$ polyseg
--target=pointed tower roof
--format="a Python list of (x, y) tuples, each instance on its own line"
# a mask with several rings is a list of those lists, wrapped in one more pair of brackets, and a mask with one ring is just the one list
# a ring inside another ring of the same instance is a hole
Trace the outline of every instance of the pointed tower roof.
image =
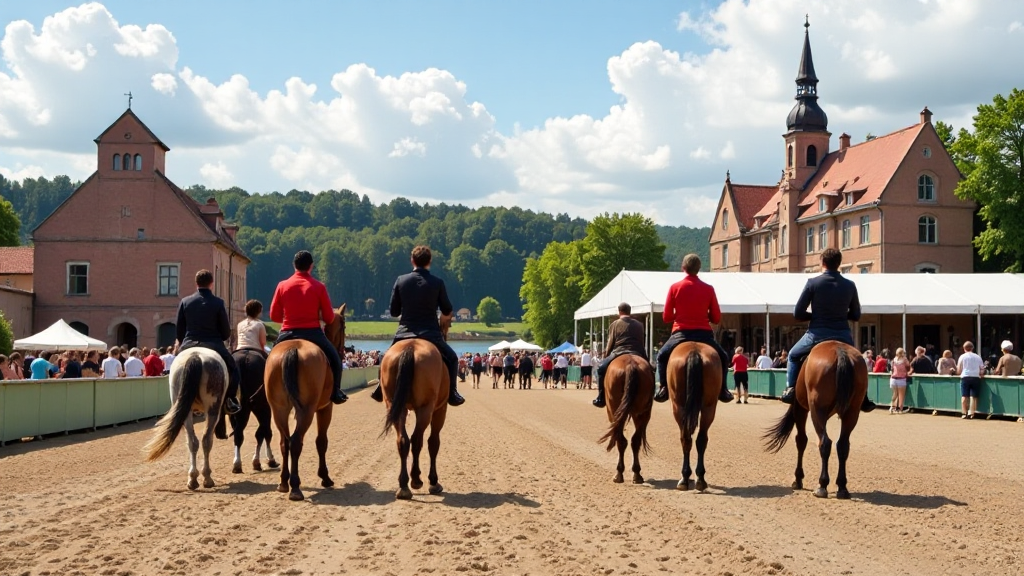
[(796, 81), (799, 84), (807, 84), (812, 83), (816, 84), (818, 80), (815, 73), (809, 39), (809, 21), (805, 16), (805, 35), (802, 53)]
[(789, 114), (787, 120), (787, 127), (789, 132), (802, 131), (812, 131), (823, 132), (827, 131), (827, 116), (817, 103), (817, 87), (818, 79), (814, 71), (812, 55), (809, 40), (809, 22), (805, 19), (805, 36), (800, 64), (796, 81), (797, 91), (795, 98), (797, 102)]
[(141, 120), (129, 107), (124, 113), (120, 116), (97, 137), (94, 141), (98, 144), (123, 118), (127, 116), (129, 117), (139, 124), (139, 125), (151, 139), (152, 143), (156, 144), (166, 152), (170, 150)]

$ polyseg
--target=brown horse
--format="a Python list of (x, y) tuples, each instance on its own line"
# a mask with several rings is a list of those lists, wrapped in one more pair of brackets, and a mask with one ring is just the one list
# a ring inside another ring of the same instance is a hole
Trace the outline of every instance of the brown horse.
[(668, 388), (674, 417), (680, 430), (683, 453), (682, 477), (677, 484), (678, 490), (689, 490), (691, 473), (690, 454), (693, 434), (699, 424), (699, 431), (696, 438), (697, 458), (695, 489), (702, 492), (706, 490), (704, 457), (708, 441), (708, 431), (714, 421), (721, 387), (722, 367), (718, 354), (712, 346), (696, 342), (684, 342), (674, 349), (669, 359), (667, 371)]
[(805, 428), (808, 411), (819, 439), (818, 446), (822, 461), (819, 488), (813, 493), (816, 497), (827, 498), (827, 487), (829, 483), (828, 466), (832, 444), (827, 434), (826, 422), (834, 413), (841, 419), (841, 431), (836, 446), (839, 462), (836, 498), (847, 499), (851, 497), (847, 489), (846, 464), (850, 448), (850, 436), (858, 421), (862, 403), (866, 395), (868, 378), (866, 365), (860, 353), (853, 347), (840, 342), (829, 341), (818, 344), (812, 349), (800, 371), (796, 385), (796, 399), (779, 422), (767, 431), (763, 438), (766, 442), (766, 451), (776, 453), (783, 448), (795, 426), (797, 430), (796, 441), (798, 456), (793, 489), (803, 489), (803, 456), (808, 440)]
[(606, 409), (610, 425), (605, 435), (600, 438), (599, 442), (609, 441), (605, 450), (610, 451), (613, 447), (618, 446), (618, 460), (614, 482), (623, 484), (624, 456), (627, 441), (623, 431), (628, 420), (632, 418), (635, 430), (630, 443), (633, 455), (633, 484), (642, 484), (644, 480), (640, 473), (639, 454), (641, 447), (646, 455), (649, 451), (646, 432), (650, 419), (654, 396), (654, 373), (650, 363), (641, 357), (630, 354), (616, 357), (609, 366), (603, 382), (607, 400)]
[[(274, 421), (281, 438), (282, 466), (279, 492), (289, 492), (289, 500), (302, 500), (301, 483), (298, 471), (298, 461), (303, 448), (304, 436), (316, 415), (317, 429), (316, 446), (319, 458), (318, 475), (321, 479), (321, 485), (328, 489), (335, 484), (329, 477), (325, 456), (328, 444), (327, 431), (332, 418), (333, 406), (330, 399), (333, 388), (333, 378), (328, 361), (318, 346), (305, 340), (289, 340), (274, 346), (266, 361), (264, 385)], [(336, 311), (334, 322), (323, 327), (327, 338), (340, 352), (345, 346), (345, 304)], [(294, 433), (289, 431), (289, 417), (294, 408), (296, 421)]]
[[(430, 425), (431, 431), (427, 441), (430, 461), (430, 469), (428, 475), (430, 494), (440, 494), (444, 489), (438, 482), (436, 459), (440, 444), (440, 433), (445, 423), (449, 390), (449, 377), (448, 370), (436, 345), (422, 339), (410, 338), (395, 343), (386, 352), (381, 362), (380, 377), (387, 412), (382, 436), (393, 428), (397, 436), (397, 445), (401, 463), (401, 469), (396, 499), (411, 499), (410, 474), (407, 468), (407, 459), (411, 446), (412, 454), (411, 485), (413, 489), (420, 489), (423, 485), (419, 463), (425, 429)], [(406, 422), (409, 410), (417, 415), (411, 439), (406, 429)], [(451, 324), (452, 316), (441, 316), (440, 327), (446, 339)]]

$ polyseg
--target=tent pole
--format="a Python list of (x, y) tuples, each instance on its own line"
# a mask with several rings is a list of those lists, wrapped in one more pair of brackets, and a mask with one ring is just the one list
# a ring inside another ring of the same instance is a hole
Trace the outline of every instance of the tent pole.
[(765, 344), (766, 354), (769, 358), (771, 357), (770, 338), (770, 311), (766, 305), (765, 328)]
[(578, 323), (576, 319), (574, 317), (574, 323), (573, 321), (574, 326), (573, 333), (573, 344), (578, 347), (578, 341), (579, 343), (577, 330), (578, 328)]
[(907, 342), (907, 323), (906, 304), (903, 308), (902, 319), (902, 342), (901, 347), (906, 351), (908, 350), (906, 342)]
[(981, 318), (981, 310), (979, 306), (977, 316), (977, 329), (976, 336), (975, 349), (980, 355), (981, 349), (981, 327), (982, 323)]

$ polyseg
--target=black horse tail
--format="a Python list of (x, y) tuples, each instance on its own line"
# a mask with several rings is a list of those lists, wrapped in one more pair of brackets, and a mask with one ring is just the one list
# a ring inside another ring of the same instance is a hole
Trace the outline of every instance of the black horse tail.
[(850, 405), (854, 384), (854, 380), (855, 370), (853, 362), (848, 355), (846, 348), (839, 346), (836, 349), (837, 358), (836, 371), (836, 412), (841, 415), (845, 414)]
[(407, 411), (407, 405), (412, 388), (415, 363), (413, 347), (406, 347), (400, 354), (397, 361), (396, 389), (385, 419), (385, 423), (381, 435), (385, 434), (392, 428), (402, 423)]
[(796, 422), (795, 414), (797, 407), (797, 403), (795, 402), (789, 406), (787, 411), (781, 419), (773, 426), (767, 429), (762, 437), (765, 444), (764, 448), (766, 452), (775, 453), (779, 452), (786, 444), (795, 426)]
[(291, 348), (285, 352), (282, 362), (282, 377), (284, 385), (295, 406), (296, 410), (302, 410), (302, 405), (300, 400), (299, 377), (299, 356), (297, 348)]
[(193, 403), (198, 396), (203, 374), (203, 359), (198, 355), (192, 355), (185, 360), (184, 367), (174, 372), (174, 377), (179, 381), (178, 394), (169, 410), (156, 424), (156, 435), (142, 448), (147, 454), (147, 461), (154, 461), (164, 456), (173, 445), (180, 431), (191, 412)]
[(684, 410), (684, 424), (691, 435), (698, 425), (703, 403), (703, 359), (698, 350), (692, 350), (686, 359), (686, 398)]

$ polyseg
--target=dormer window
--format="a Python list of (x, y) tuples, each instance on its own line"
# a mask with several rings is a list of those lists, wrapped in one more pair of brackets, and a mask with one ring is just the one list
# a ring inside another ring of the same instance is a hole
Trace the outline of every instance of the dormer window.
[(113, 159), (113, 170), (116, 171), (120, 171), (122, 166), (121, 162), (121, 158), (120, 154), (114, 154)]
[(852, 206), (854, 202), (854, 198), (852, 193), (846, 193), (845, 196), (845, 202), (847, 206)]
[(824, 213), (828, 211), (828, 203), (826, 197), (822, 196), (823, 197), (819, 197), (818, 209), (819, 213)]

